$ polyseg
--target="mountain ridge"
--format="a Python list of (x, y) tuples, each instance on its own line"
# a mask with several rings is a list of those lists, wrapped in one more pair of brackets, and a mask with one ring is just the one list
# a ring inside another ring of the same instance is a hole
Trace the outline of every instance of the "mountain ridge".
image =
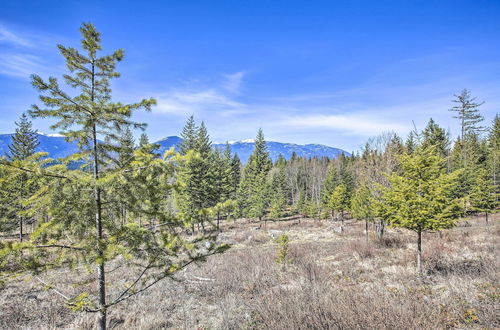
[[(270, 157), (274, 161), (278, 158), (280, 154), (286, 159), (290, 158), (295, 151), (297, 156), (308, 157), (325, 157), (334, 158), (343, 153), (347, 156), (351, 154), (341, 149), (320, 144), (309, 144), (301, 145), (297, 144), (272, 141), (266, 141)], [(66, 142), (64, 137), (56, 134), (49, 134), (37, 133), (40, 143), (36, 150), (38, 152), (48, 152), (50, 157), (55, 158), (59, 158), (66, 157), (76, 152), (78, 149), (76, 142)], [(238, 141), (231, 141), (229, 144), (232, 154), (238, 154), (243, 164), (246, 162), (253, 151), (254, 143), (249, 139)], [(182, 140), (179, 136), (168, 136), (154, 143), (160, 145), (160, 151), (162, 152), (173, 147), (177, 149)], [(10, 145), (13, 134), (0, 134), (0, 156), (8, 154), (8, 146)], [(218, 148), (224, 148), (227, 143), (213, 143), (213, 147)]]

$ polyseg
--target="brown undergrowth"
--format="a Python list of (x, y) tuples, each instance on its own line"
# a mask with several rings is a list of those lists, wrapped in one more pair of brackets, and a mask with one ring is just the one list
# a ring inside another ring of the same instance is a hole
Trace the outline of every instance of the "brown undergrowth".
[[(232, 249), (223, 255), (214, 256), (202, 265), (195, 265), (179, 273), (174, 280), (168, 280), (109, 311), (110, 328), (119, 329), (397, 329), (424, 329), (463, 328), (492, 329), (500, 327), (500, 256), (498, 244), (500, 236), (500, 218), (497, 214), (487, 226), (481, 218), (469, 219), (465, 225), (439, 233), (427, 233), (424, 237), (424, 253), (425, 275), (417, 276), (414, 269), (415, 236), (411, 232), (389, 229), (383, 241), (377, 241), (370, 231), (368, 239), (364, 234), (364, 224), (352, 220), (345, 223), (344, 231), (340, 234), (335, 232), (336, 223), (307, 219), (284, 222), (268, 222), (265, 228), (257, 229), (258, 224), (246, 221), (225, 224), (220, 239), (233, 245)], [(95, 315), (70, 312), (63, 304), (63, 298), (50, 290), (46, 290), (40, 281), (56, 283), (59, 289), (70, 294), (75, 289), (67, 284), (72, 273), (62, 271), (8, 283), (0, 288), (0, 329), (50, 329), (54, 328), (89, 329), (94, 325)], [(275, 238), (284, 233), (290, 238), (289, 262), (285, 268), (277, 264)], [(120, 274), (123, 270), (117, 270), (108, 277), (112, 285), (121, 285)], [(85, 283), (86, 275), (81, 275), (81, 282)]]

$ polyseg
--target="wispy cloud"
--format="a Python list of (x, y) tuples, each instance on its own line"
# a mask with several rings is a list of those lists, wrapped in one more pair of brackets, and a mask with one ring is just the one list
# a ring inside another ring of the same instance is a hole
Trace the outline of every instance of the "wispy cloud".
[(33, 45), (31, 42), (14, 33), (13, 31), (9, 30), (5, 27), (2, 25), (0, 25), (0, 43), (20, 46), (27, 47), (32, 47)]
[(60, 70), (58, 65), (51, 61), (55, 52), (55, 47), (56, 41), (49, 35), (44, 35), (37, 32), (18, 31), (7, 27), (0, 23), (0, 75), (18, 79), (28, 79), (31, 73), (35, 73), (43, 75), (48, 75)]
[(401, 134), (407, 132), (408, 128), (408, 125), (404, 125), (397, 122), (391, 122), (386, 120), (382, 121), (373, 117), (361, 114), (330, 115), (312, 114), (314, 115), (293, 116), (286, 118), (281, 124), (298, 129), (305, 129), (326, 128), (348, 133), (349, 134), (360, 136), (373, 136), (374, 134), (386, 131), (393, 131)]
[(234, 115), (240, 115), (249, 111), (248, 104), (240, 100), (243, 79), (246, 74), (243, 70), (238, 72), (226, 74), (220, 74), (210, 79), (193, 79), (183, 82), (181, 86), (177, 86), (166, 91), (148, 94), (154, 95), (158, 103), (153, 112), (157, 114), (167, 114), (176, 115), (184, 117), (193, 114), (201, 118), (210, 116), (223, 117), (230, 117)]
[(224, 76), (225, 80), (222, 85), (223, 89), (231, 93), (238, 94), (241, 92), (241, 88), (244, 76), (246, 75), (246, 72), (242, 71), (231, 74), (225, 74)]
[(164, 113), (185, 116), (191, 114), (199, 115), (209, 113), (215, 113), (220, 116), (228, 115), (238, 112), (246, 107), (244, 104), (237, 101), (215, 89), (206, 89), (202, 90), (176, 90), (161, 94), (157, 97), (158, 105), (154, 108), (156, 113)]
[(18, 53), (12, 54), (8, 54), (0, 53), (0, 74), (18, 78), (28, 78), (31, 74), (36, 73), (40, 74), (46, 71), (46, 68), (42, 61), (39, 57), (33, 55), (27, 54)]

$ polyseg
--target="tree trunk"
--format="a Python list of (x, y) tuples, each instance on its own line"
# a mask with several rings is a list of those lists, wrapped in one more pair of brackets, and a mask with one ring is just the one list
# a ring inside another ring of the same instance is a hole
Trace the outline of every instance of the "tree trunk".
[(365, 235), (367, 241), (368, 239), (368, 219), (365, 219)]
[(105, 272), (105, 266), (103, 246), (102, 214), (101, 190), (97, 185), (97, 181), (99, 178), (98, 148), (97, 144), (96, 127), (94, 123), (93, 130), (93, 146), (94, 168), (95, 189), (94, 190), (95, 196), (96, 216), (95, 214), (96, 222), (96, 238), (98, 243), (97, 247), (98, 251), (98, 264), (97, 269), (99, 293), (99, 312), (98, 314), (99, 330), (106, 330), (106, 295)]
[(485, 212), (485, 216), (486, 224), (488, 225), (489, 224), (488, 219), (488, 212)]
[[(106, 297), (105, 270), (104, 250), (103, 241), (102, 210), (101, 191), (97, 184), (99, 177), (98, 145), (97, 138), (97, 128), (94, 120), (92, 128), (94, 171), (94, 179), (95, 189), (94, 187), (96, 212), (95, 216), (96, 222), (96, 234), (98, 254), (98, 263), (97, 270), (99, 293), (99, 300), (98, 305), (99, 309), (98, 316), (99, 330), (106, 330), (106, 318), (107, 314)], [(93, 61), (92, 63), (91, 99), (92, 103), (94, 103), (95, 71), (95, 66)]]
[(21, 216), (19, 219), (19, 238), (22, 243), (23, 240), (23, 219)]
[(378, 239), (381, 240), (383, 239), (383, 237), (385, 229), (385, 225), (384, 220), (379, 220), (379, 222), (377, 228)]
[(417, 271), (420, 276), (422, 273), (422, 266), (421, 262), (422, 250), (422, 244), (421, 240), (422, 236), (422, 232), (420, 230), (416, 233), (418, 234), (417, 243)]
[(217, 231), (220, 231), (220, 212), (217, 212)]

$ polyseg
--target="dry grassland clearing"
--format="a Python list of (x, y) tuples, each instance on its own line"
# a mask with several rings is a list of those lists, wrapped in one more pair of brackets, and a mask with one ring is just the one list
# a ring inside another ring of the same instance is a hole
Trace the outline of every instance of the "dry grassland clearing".
[[(425, 274), (419, 278), (415, 272), (415, 234), (405, 230), (389, 229), (383, 241), (377, 241), (374, 236), (366, 240), (363, 222), (351, 220), (345, 222), (344, 232), (337, 234), (339, 223), (309, 219), (267, 223), (262, 229), (258, 229), (258, 224), (244, 220), (224, 224), (219, 239), (234, 246), (227, 252), (210, 258), (206, 263), (191, 266), (177, 274), (175, 278), (163, 281), (149, 291), (140, 294), (109, 311), (109, 325), (111, 329), (447, 329), (494, 329), (500, 327), (500, 215), (495, 214), (487, 225), (482, 217), (467, 219), (454, 228), (438, 233), (425, 233), (423, 242)], [(75, 313), (64, 306), (64, 299), (53, 288), (71, 294), (73, 289), (69, 285), (68, 273), (61, 271), (8, 283), (0, 288), (0, 329), (91, 329), (95, 324), (95, 314)], [(284, 266), (277, 263), (277, 245), (274, 238), (285, 233), (289, 238), (288, 263)], [(121, 273), (130, 270), (119, 268), (108, 276), (110, 287), (123, 285)], [(80, 282), (84, 285), (90, 275), (82, 271)], [(42, 282), (55, 285), (51, 290)]]

